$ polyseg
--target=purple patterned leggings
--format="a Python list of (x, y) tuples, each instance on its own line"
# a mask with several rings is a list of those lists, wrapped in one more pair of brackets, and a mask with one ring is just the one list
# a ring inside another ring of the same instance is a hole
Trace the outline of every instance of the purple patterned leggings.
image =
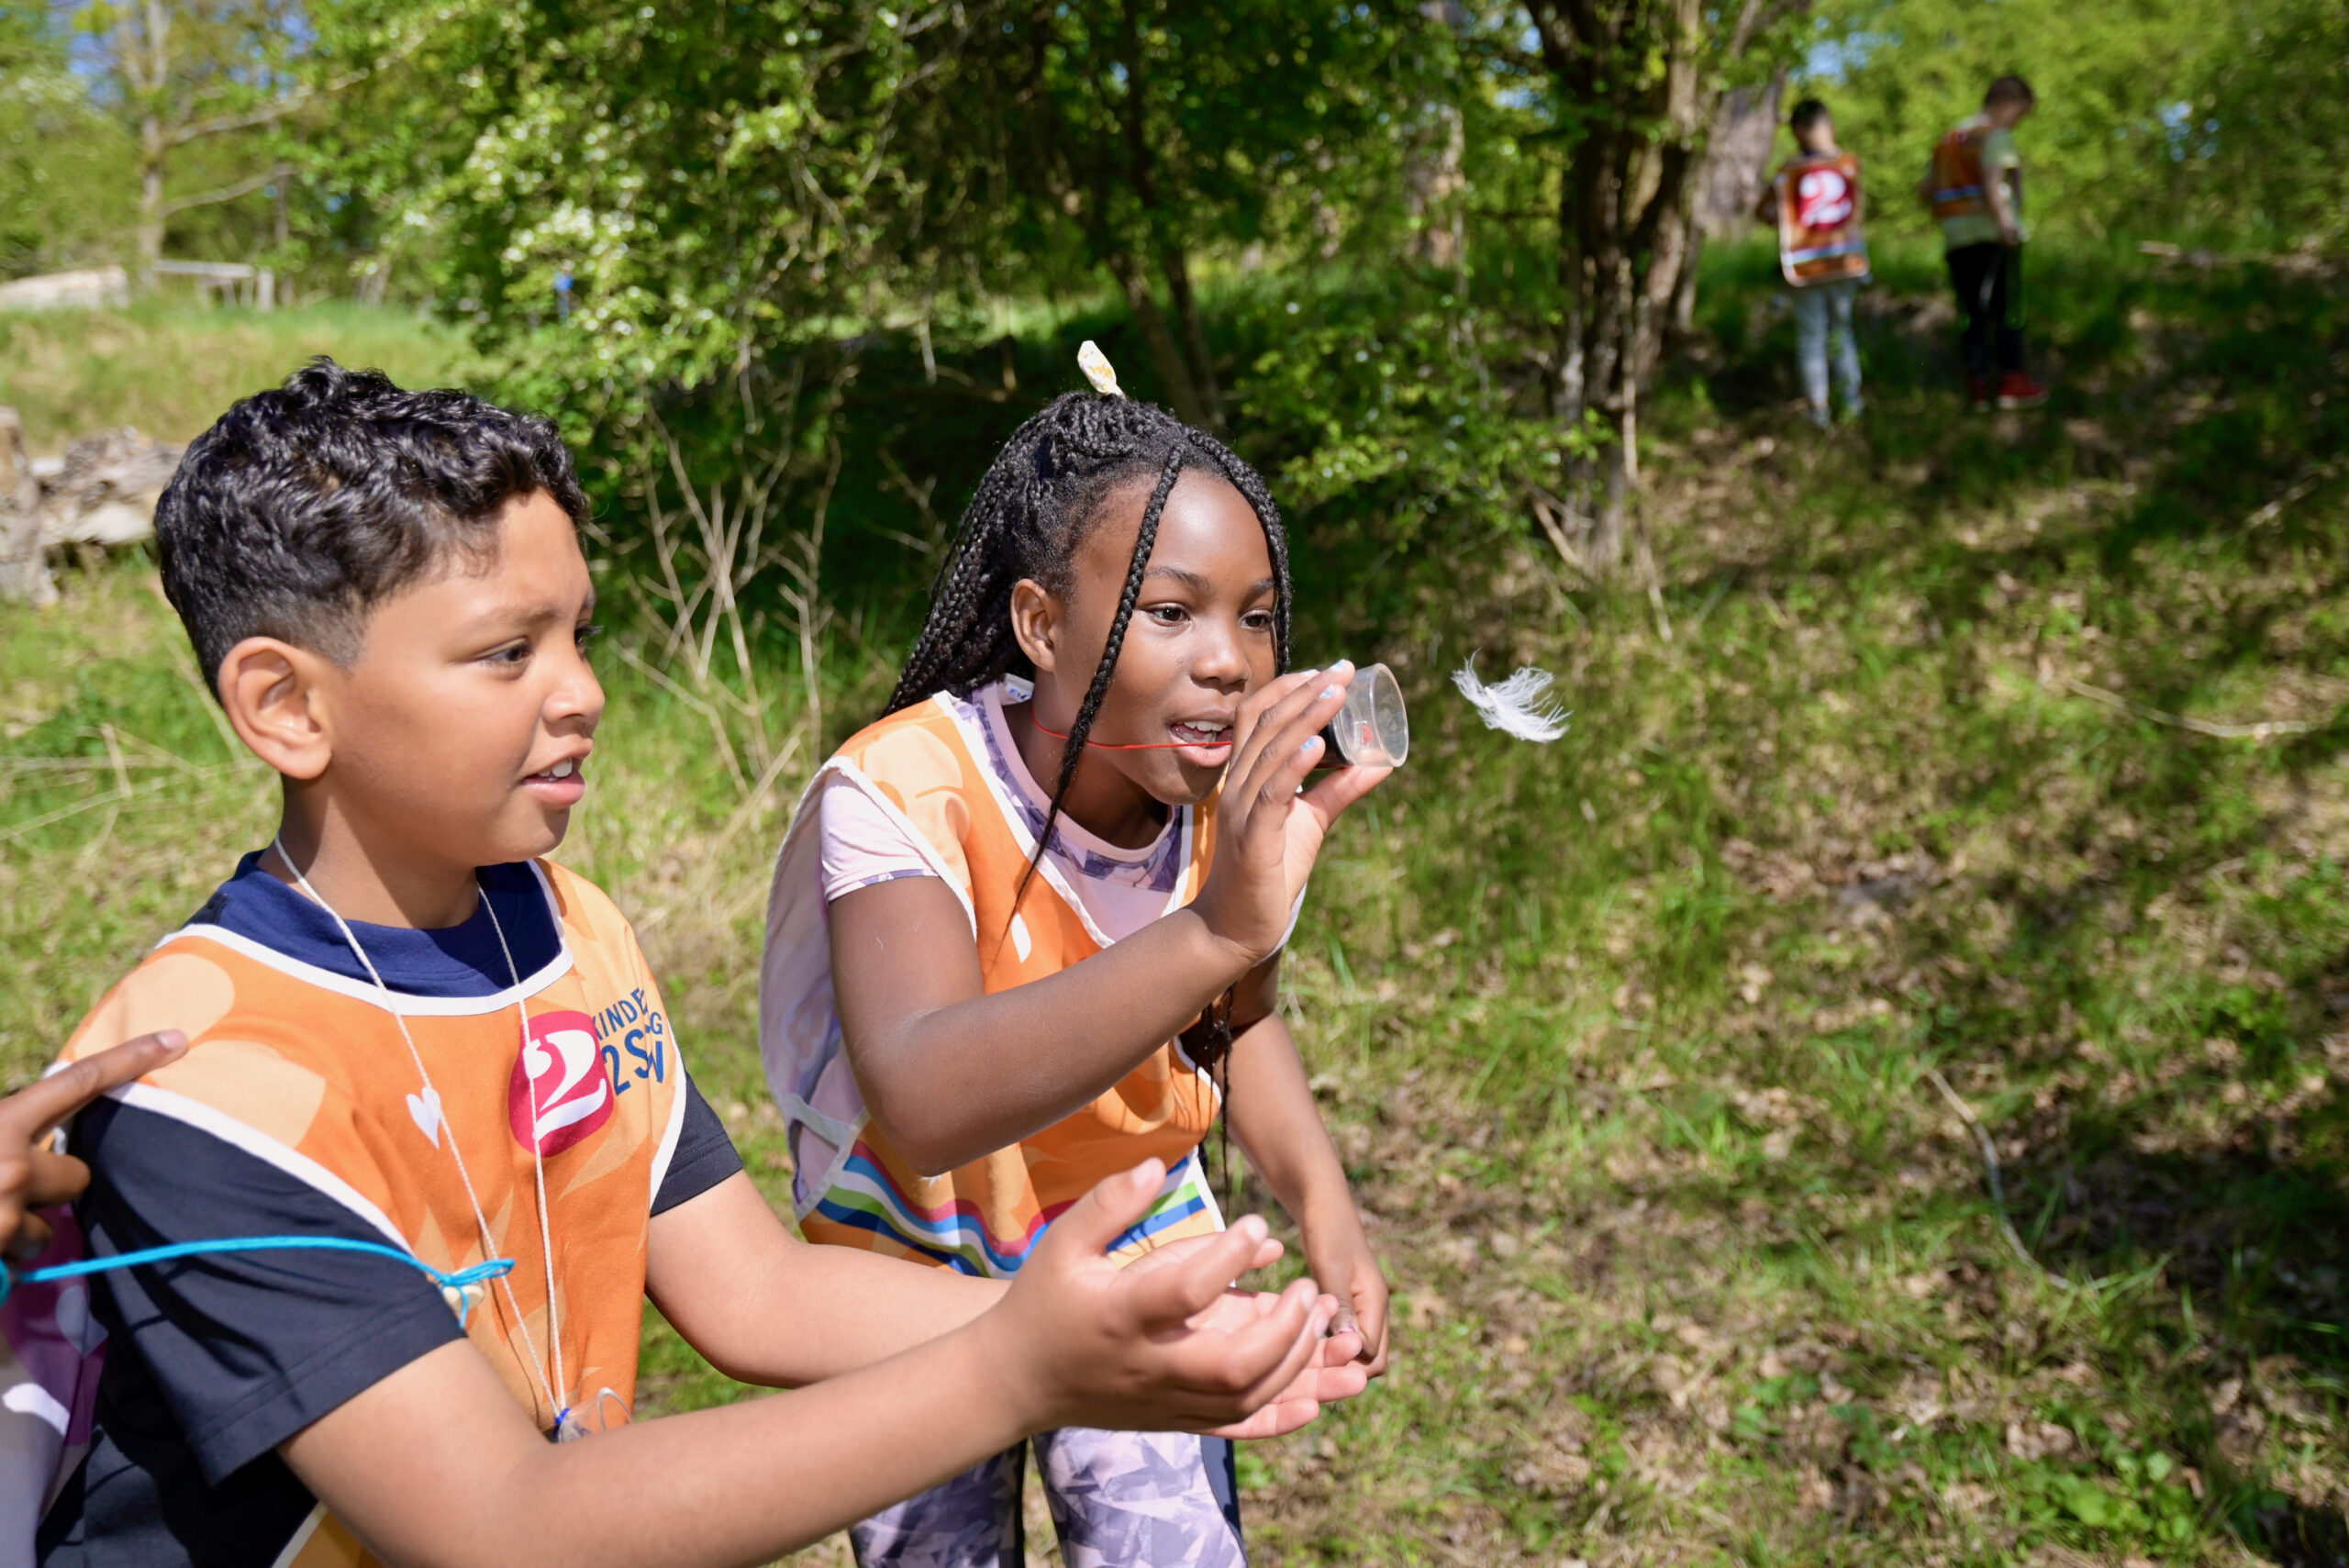
[[(1073, 1428), (1041, 1433), (1033, 1441), (1038, 1468), (1067, 1568), (1245, 1568), (1231, 1447), (1225, 1440), (1176, 1433), (1134, 1433)], [(1021, 1444), (852, 1528), (852, 1541), (861, 1568), (1023, 1568), (1021, 1488), (1028, 1444)]]

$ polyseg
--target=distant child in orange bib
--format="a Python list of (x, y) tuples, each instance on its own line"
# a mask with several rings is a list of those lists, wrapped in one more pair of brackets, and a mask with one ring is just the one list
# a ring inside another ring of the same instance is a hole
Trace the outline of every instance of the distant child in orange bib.
[(1980, 113), (1950, 130), (1935, 145), (1920, 191), (1943, 229), (1947, 266), (1964, 326), (1963, 347), (1970, 405), (1975, 410), (2032, 408), (2046, 402), (2047, 391), (2025, 369), (2021, 308), (2022, 254), (2025, 237), (2021, 167), (2013, 130), (2035, 108), (2035, 94), (2024, 78), (2009, 74), (1990, 83)]
[[(236, 406), (192, 446), (157, 508), (161, 577), (228, 725), (282, 782), (277, 831), (95, 1006), (65, 1050), (73, 1063), (146, 1030), (177, 1031), (71, 1124), (89, 1183), (75, 1210), (49, 1209), (42, 1266), (0, 1273), (0, 1562), (59, 1568), (317, 1568), (328, 1564), (722, 1565), (774, 1559), (1026, 1438), (1086, 1422), (1257, 1436), (1291, 1428), (1363, 1384), (1353, 1334), (1324, 1336), (1340, 1306), (1302, 1283), (1277, 1299), (1225, 1293), (1235, 1273), (1278, 1256), (1258, 1219), (1121, 1269), (1108, 1253), (1163, 1189), (1162, 1163), (1100, 1171), (1013, 1287), (795, 1240), (753, 1185), (687, 1071), (674, 1022), (629, 922), (602, 891), (554, 861), (597, 750), (605, 695), (584, 654), (597, 595), (576, 534), (588, 505), (552, 425), (450, 391), (415, 393), (322, 361)], [(788, 1399), (637, 1422), (638, 1351), (647, 1296), (703, 1356), (744, 1382), (810, 1387)], [(61, 1196), (79, 1173), (50, 1166), (28, 1195)]]
[[(1291, 595), (1280, 515), (1255, 473), (1214, 438), (1116, 392), (1113, 373), (1086, 344), (1097, 392), (1068, 394), (1019, 428), (979, 484), (886, 716), (845, 743), (810, 785), (782, 850), (770, 909), (761, 1027), (768, 1076), (791, 1129), (798, 1216), (808, 1239), (991, 1278), (1021, 1278), (1078, 1193), (1145, 1154), (1165, 1162), (1164, 1185), (1120, 1245), (1129, 1256), (1221, 1227), (1199, 1150), (1220, 1108), (1254, 1169), (1299, 1223), (1314, 1275), (1342, 1300), (1372, 1373), (1385, 1366), (1387, 1291), (1277, 1004), (1278, 962), (1320, 844), (1334, 819), (1388, 770), (1342, 768), (1299, 794), (1354, 673), (1349, 665), (1286, 673)], [(1037, 1462), (1070, 1568), (1242, 1563), (1229, 1445), (1074, 1427), (1038, 1436)], [(1012, 1448), (852, 1531), (861, 1562), (943, 1568), (1018, 1561), (1023, 1453)]]
[(1870, 272), (1864, 230), (1860, 160), (1837, 145), (1832, 119), (1823, 103), (1814, 97), (1797, 104), (1788, 122), (1799, 150), (1780, 167), (1763, 198), (1761, 216), (1778, 229), (1781, 272), (1791, 290), (1798, 330), (1798, 357), (1811, 419), (1823, 428), (1831, 423), (1830, 357), (1847, 416), (1856, 417), (1864, 410), (1861, 369), (1852, 325), (1856, 292)]

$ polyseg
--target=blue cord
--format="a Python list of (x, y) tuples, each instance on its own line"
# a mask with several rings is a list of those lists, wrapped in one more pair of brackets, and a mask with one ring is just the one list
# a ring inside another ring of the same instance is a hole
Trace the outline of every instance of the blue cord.
[[(434, 1269), (409, 1253), (384, 1244), (334, 1237), (276, 1236), (179, 1242), (101, 1259), (90, 1259), (40, 1269), (20, 1275), (0, 1262), (0, 1304), (5, 1304), (17, 1283), (47, 1283), (214, 1252), (300, 1250), (340, 1251), (382, 1256), (417, 1268), (443, 1288), (462, 1288), (509, 1274), (515, 1264), (512, 1259), (492, 1259), (452, 1273)], [(460, 1313), (461, 1326), (470, 1314), (470, 1301)]]

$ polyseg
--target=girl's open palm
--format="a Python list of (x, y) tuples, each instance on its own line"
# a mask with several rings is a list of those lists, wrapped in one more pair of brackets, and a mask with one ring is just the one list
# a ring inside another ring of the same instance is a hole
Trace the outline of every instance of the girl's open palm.
[(1340, 814), (1393, 772), (1388, 768), (1353, 767), (1335, 770), (1310, 789), (1299, 792), (1308, 774), (1322, 759), (1321, 731), (1341, 709), (1354, 667), (1342, 661), (1328, 670), (1297, 672), (1275, 680), (1241, 705), (1233, 755), (1228, 766), (1218, 806), (1219, 840), (1209, 875), (1196, 906), (1212, 932), (1241, 950), (1251, 966), (1277, 950), (1328, 830)]

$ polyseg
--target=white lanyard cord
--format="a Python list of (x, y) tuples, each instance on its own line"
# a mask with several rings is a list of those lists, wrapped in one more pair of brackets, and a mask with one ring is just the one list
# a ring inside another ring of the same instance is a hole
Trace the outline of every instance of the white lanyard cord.
[[(539, 1154), (535, 1089), (529, 1092), (532, 1147), (537, 1168), (537, 1194), (551, 1338), (554, 1354), (552, 1385), (507, 1277), (497, 1280), (529, 1356), (529, 1369), (545, 1395), (560, 1435), (570, 1411), (557, 1386), (567, 1386), (562, 1361), (561, 1334), (542, 1162)], [(282, 835), (273, 840), (273, 847), (303, 892), (329, 916), (383, 996), (437, 1113), (442, 1104), (395, 997), (345, 919), (319, 895), (283, 845)], [(459, 1148), (455, 1126), (448, 1124), (448, 1145), (476, 1220), (486, 1258), (499, 1250)], [(514, 978), (522, 1021), (523, 1050), (529, 1046), (527, 1004), (519, 995), (519, 975), (485, 888), (480, 894)], [(526, 1085), (530, 1076), (524, 1063)]]
[[(547, 1288), (547, 1304), (554, 1385), (562, 1392), (562, 1402), (555, 1410), (559, 1439), (571, 1418), (561, 1331), (559, 1298), (553, 1266), (551, 1232), (535, 1080), (526, 1061), (524, 1074), (530, 1122), (535, 1192)], [(528, 999), (521, 995), (518, 971), (486, 887), (480, 892), (481, 906), (487, 912), (517, 990), (517, 1006), (521, 1018), (521, 1049), (526, 1054), (529, 1049)]]

